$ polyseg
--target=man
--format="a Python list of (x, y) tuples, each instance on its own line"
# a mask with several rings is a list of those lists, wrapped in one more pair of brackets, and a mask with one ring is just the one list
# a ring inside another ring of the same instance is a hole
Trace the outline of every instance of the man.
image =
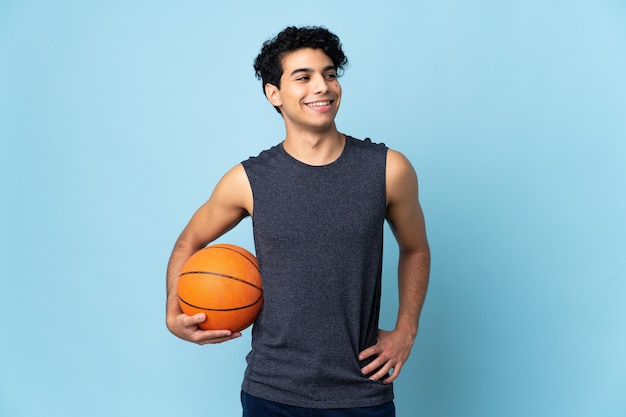
[[(167, 326), (173, 334), (185, 340), (200, 344), (224, 342), (240, 336), (240, 332), (200, 330), (197, 325), (206, 319), (203, 314), (185, 316), (179, 308), (176, 291), (179, 270), (191, 255), (235, 226), (242, 218), (252, 215), (255, 245), (264, 285), (264, 305), (252, 331), (252, 346), (242, 388), (243, 417), (280, 415), (353, 416), (395, 416), (392, 385), (408, 358), (417, 333), (419, 317), (427, 287), (430, 257), (414, 168), (403, 155), (382, 145), (340, 134), (334, 122), (343, 95), (337, 77), (347, 62), (338, 38), (323, 27), (289, 28), (265, 43), (255, 62), (256, 75), (262, 80), (265, 97), (283, 117), (287, 134), (281, 143), (234, 167), (219, 181), (208, 201), (195, 213), (175, 244), (167, 271)], [(399, 309), (395, 328), (391, 331), (378, 330), (381, 289), (383, 221), (387, 220), (399, 246)]]

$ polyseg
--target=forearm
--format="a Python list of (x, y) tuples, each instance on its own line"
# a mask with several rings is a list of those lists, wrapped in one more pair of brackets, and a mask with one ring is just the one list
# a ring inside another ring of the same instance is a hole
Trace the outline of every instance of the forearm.
[(180, 272), (185, 263), (192, 255), (204, 246), (201, 244), (194, 244), (179, 238), (175, 245), (169, 260), (167, 270), (166, 289), (167, 293), (166, 310), (166, 320), (169, 328), (170, 326), (170, 321), (182, 313), (178, 301), (178, 294), (177, 289)]
[(427, 291), (429, 278), (430, 266), (430, 252), (427, 247), (422, 249), (413, 251), (401, 251), (399, 259), (398, 270), (399, 305), (396, 329), (407, 333), (413, 339), (417, 336), (420, 315)]
[(358, 359), (363, 360), (370, 357), (376, 358), (361, 369), (364, 375), (370, 375), (370, 379), (379, 380), (386, 384), (393, 382), (398, 376), (403, 365), (407, 360), (411, 352), (418, 329), (419, 318), (428, 286), (430, 256), (426, 242), (422, 249), (411, 251), (401, 249), (399, 261), (399, 304), (398, 317), (395, 329), (390, 331), (379, 330), (377, 343), (361, 352)]

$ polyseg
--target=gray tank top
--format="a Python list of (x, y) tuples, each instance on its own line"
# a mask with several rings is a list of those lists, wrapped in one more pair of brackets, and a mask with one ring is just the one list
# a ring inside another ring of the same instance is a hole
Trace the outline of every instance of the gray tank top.
[(252, 331), (252, 349), (247, 358), (247, 366), (242, 389), (254, 396), (295, 406), (315, 408), (338, 408), (374, 406), (393, 400), (393, 388), (378, 381), (371, 381), (360, 373), (359, 352), (376, 343), (380, 308), (383, 232), (386, 208), (385, 170), (387, 149), (384, 144), (374, 144), (369, 139), (359, 140), (348, 136), (341, 156), (331, 164), (320, 166), (307, 165), (291, 157), (279, 144), (243, 162), (253, 193), (253, 224), (255, 248), (263, 280), (264, 305)]

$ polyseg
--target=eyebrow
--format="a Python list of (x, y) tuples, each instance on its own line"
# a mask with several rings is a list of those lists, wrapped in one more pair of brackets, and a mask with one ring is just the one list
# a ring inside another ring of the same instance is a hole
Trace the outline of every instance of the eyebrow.
[[(299, 73), (310, 73), (314, 72), (314, 70), (310, 68), (299, 68), (294, 70), (289, 74), (292, 76)], [(336, 66), (332, 65), (330, 65), (323, 68), (322, 72), (326, 72), (330, 70), (337, 70)]]

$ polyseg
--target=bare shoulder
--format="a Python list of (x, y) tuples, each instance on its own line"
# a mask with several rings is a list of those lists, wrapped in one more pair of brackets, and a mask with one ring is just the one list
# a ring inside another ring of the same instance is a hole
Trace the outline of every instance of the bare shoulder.
[(239, 163), (233, 167), (224, 175), (220, 181), (220, 183), (226, 183), (229, 185), (240, 187), (249, 188), (248, 178), (242, 163)]
[(242, 209), (251, 214), (252, 212), (252, 190), (246, 173), (243, 165), (239, 163), (229, 170), (221, 179), (216, 186), (211, 197), (210, 201), (212, 200), (216, 203), (225, 205), (233, 209)]
[(401, 153), (390, 148), (387, 153), (386, 176), (387, 199), (389, 204), (405, 198), (417, 200), (417, 175), (410, 161)]

